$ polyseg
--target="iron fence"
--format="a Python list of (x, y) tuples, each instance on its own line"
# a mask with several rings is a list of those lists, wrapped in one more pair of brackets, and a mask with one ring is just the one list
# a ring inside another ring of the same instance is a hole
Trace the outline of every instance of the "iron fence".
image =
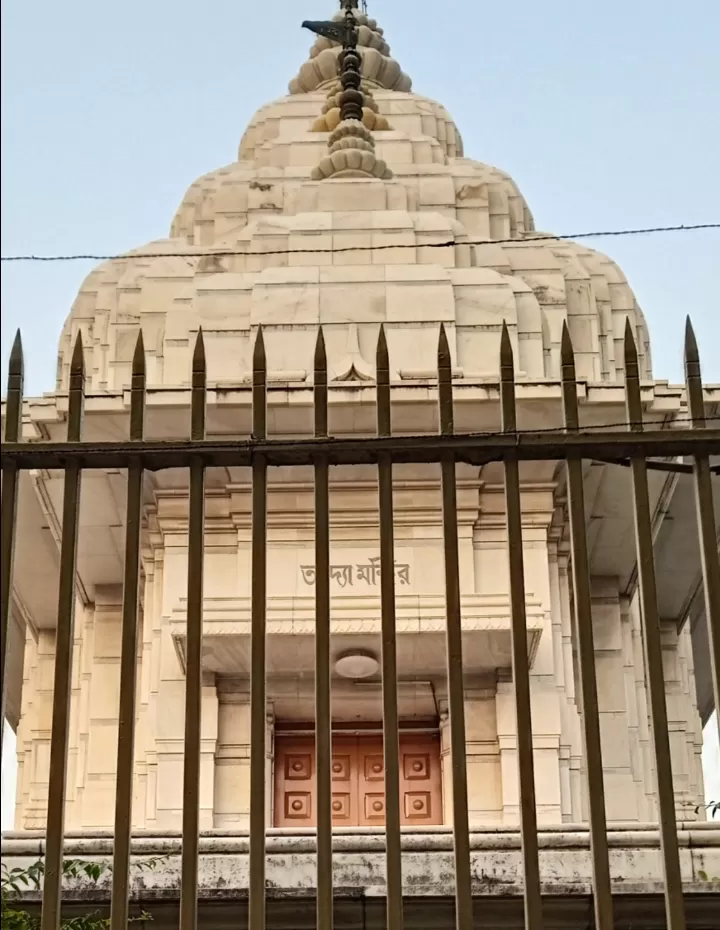
[[(627, 423), (620, 429), (582, 430), (574, 355), (567, 326), (561, 344), (563, 429), (518, 431), (512, 342), (504, 325), (500, 348), (501, 433), (456, 434), (454, 424), (451, 354), (442, 326), (438, 348), (439, 435), (393, 436), (389, 358), (382, 327), (377, 347), (377, 434), (375, 438), (331, 438), (328, 434), (328, 376), (323, 331), (319, 332), (314, 361), (314, 438), (293, 440), (267, 438), (267, 373), (262, 329), (258, 330), (252, 363), (252, 437), (243, 441), (205, 439), (206, 363), (202, 332), (198, 334), (192, 361), (190, 440), (148, 441), (143, 437), (146, 393), (145, 351), (140, 333), (131, 366), (130, 429), (128, 442), (86, 442), (82, 440), (84, 381), (83, 344), (79, 333), (71, 360), (66, 442), (21, 442), (23, 359), (18, 337), (10, 359), (2, 456), (2, 685), (3, 707), (19, 471), (34, 468), (64, 469), (64, 485), (42, 930), (59, 930), (77, 549), (79, 497), (84, 469), (126, 468), (128, 476), (111, 930), (126, 930), (128, 909), (143, 471), (185, 467), (190, 471), (181, 930), (196, 930), (198, 904), (203, 549), (206, 468), (225, 464), (252, 467), (252, 536), (249, 930), (265, 930), (265, 781), (266, 667), (267, 467), (280, 465), (313, 465), (315, 480), (317, 928), (329, 930), (333, 924), (332, 850), (329, 466), (370, 463), (377, 465), (379, 494), (383, 723), (386, 788), (387, 930), (403, 928), (392, 467), (398, 463), (440, 463), (444, 556), (457, 930), (472, 930), (471, 888), (455, 464), (504, 463), (526, 928), (543, 927), (527, 646), (519, 462), (529, 460), (564, 460), (567, 488), (596, 928), (610, 930), (613, 920), (589, 578), (582, 459), (630, 465), (633, 485), (637, 560), (668, 924), (671, 930), (684, 930), (683, 896), (672, 784), (647, 472), (654, 467), (693, 471), (715, 706), (720, 706), (720, 567), (714, 517), (710, 454), (720, 453), (720, 429), (711, 427), (705, 415), (698, 349), (689, 320), (684, 341), (689, 424), (672, 430), (644, 430), (636, 343), (628, 322), (624, 343)], [(652, 461), (659, 457), (691, 457), (693, 465)]]

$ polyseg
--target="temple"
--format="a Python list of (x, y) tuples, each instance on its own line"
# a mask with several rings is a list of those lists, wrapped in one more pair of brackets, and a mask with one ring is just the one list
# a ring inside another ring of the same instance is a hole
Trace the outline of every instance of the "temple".
[[(357, 49), (348, 51), (321, 30), (283, 97), (258, 109), (242, 136), (236, 159), (192, 182), (172, 219), (169, 235), (99, 266), (85, 279), (61, 333), (55, 390), (24, 402), (24, 438), (65, 439), (70, 357), (78, 333), (82, 333), (87, 393), (83, 440), (127, 437), (132, 356), (140, 331), (147, 351), (147, 438), (189, 435), (191, 355), (202, 329), (208, 373), (207, 437), (250, 435), (252, 348), (262, 325), (268, 369), (268, 433), (274, 437), (310, 437), (313, 429), (313, 354), (319, 326), (323, 328), (328, 363), (330, 435), (375, 434), (375, 348), (381, 323), (388, 342), (394, 432), (403, 435), (438, 432), (436, 370), (439, 326), (443, 324), (450, 345), (457, 431), (493, 431), (499, 429), (499, 352), (502, 324), (507, 324), (515, 357), (519, 426), (536, 429), (562, 427), (560, 345), (564, 322), (574, 342), (583, 425), (608, 426), (625, 423), (623, 335), (628, 320), (638, 347), (645, 423), (668, 428), (687, 421), (685, 389), (654, 378), (647, 324), (621, 269), (606, 255), (538, 228), (519, 187), (503, 170), (466, 157), (459, 129), (444, 106), (415, 92), (377, 21), (352, 2), (332, 20), (340, 31), (349, 16), (356, 25)], [(384, 825), (377, 471), (370, 465), (331, 471), (333, 814), (338, 827)], [(470, 828), (516, 828), (519, 806), (502, 465), (458, 466), (458, 515)], [(443, 548), (438, 466), (396, 466), (394, 488), (402, 820), (408, 827), (451, 824)], [(630, 474), (620, 464), (584, 463), (594, 632), (607, 813), (611, 828), (658, 820), (638, 601)], [(558, 462), (522, 464), (521, 484), (537, 808), (540, 827), (582, 824), (587, 818), (565, 474)], [(181, 469), (145, 474), (132, 827), (156, 835), (180, 830), (182, 816), (189, 476)], [(250, 470), (217, 467), (208, 471), (206, 490), (200, 829), (247, 831), (250, 805)], [(272, 469), (268, 475), (267, 826), (314, 827), (314, 513), (312, 468)], [(66, 829), (77, 834), (112, 829), (115, 791), (126, 477), (120, 469), (86, 471), (81, 494)], [(19, 747), (16, 831), (45, 830), (46, 819), (63, 474), (39, 470), (21, 477), (6, 707)], [(653, 470), (650, 481), (676, 808), (680, 821), (703, 819), (702, 725), (713, 709), (707, 650), (692, 648), (704, 623), (691, 477)]]

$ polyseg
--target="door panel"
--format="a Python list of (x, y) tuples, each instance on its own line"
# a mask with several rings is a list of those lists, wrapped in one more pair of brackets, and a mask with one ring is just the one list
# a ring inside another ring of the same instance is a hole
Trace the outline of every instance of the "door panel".
[(333, 740), (333, 750), (331, 771), (332, 775), (332, 817), (334, 826), (354, 826), (357, 822), (357, 788), (356, 765), (356, 748), (353, 740)]
[(381, 739), (371, 737), (367, 738), (359, 737), (358, 742), (358, 764), (359, 812), (358, 826), (383, 826), (385, 822), (385, 798), (383, 745)]
[(275, 755), (276, 776), (275, 781), (275, 822), (277, 826), (309, 827), (315, 824), (316, 813), (315, 804), (315, 775), (314, 740), (304, 739), (281, 745)]
[(401, 814), (403, 824), (416, 826), (442, 824), (441, 798), (441, 781), (438, 743), (413, 740), (401, 741), (400, 754)]
[[(340, 736), (333, 736), (332, 777), (332, 813), (334, 826), (385, 826), (384, 764), (382, 739), (374, 736)], [(400, 734), (400, 810), (402, 824), (418, 826), (442, 824), (442, 815), (439, 741), (436, 736), (417, 736)], [(278, 737), (276, 741), (275, 762), (275, 826), (313, 827), (317, 823), (314, 739), (306, 737)]]

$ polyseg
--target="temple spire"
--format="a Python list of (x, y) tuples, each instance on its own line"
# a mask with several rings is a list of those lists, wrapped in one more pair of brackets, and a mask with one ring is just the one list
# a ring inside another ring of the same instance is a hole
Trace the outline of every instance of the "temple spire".
[(340, 59), (340, 79), (343, 90), (340, 95), (341, 111), (341, 120), (362, 120), (362, 113), (364, 98), (361, 88), (361, 76), (360, 72), (361, 62), (360, 55), (358, 51), (358, 33), (353, 10), (357, 8), (357, 0), (343, 0), (343, 6), (345, 17), (345, 39)]
[[(313, 131), (330, 131), (329, 152), (312, 172), (313, 180), (342, 177), (391, 178), (392, 174), (384, 161), (374, 155), (375, 144), (369, 126), (382, 130), (390, 129), (386, 119), (377, 115), (377, 107), (369, 89), (363, 90), (361, 72), (362, 61), (358, 46), (358, 25), (355, 15), (359, 0), (341, 0), (341, 9), (344, 13), (342, 21), (304, 21), (302, 26), (317, 34), (342, 45), (339, 60), (339, 89), (336, 84), (330, 89), (324, 115), (313, 125)], [(336, 110), (337, 116), (330, 116)]]
[[(367, 86), (406, 93), (411, 91), (412, 81), (391, 56), (391, 49), (377, 20), (370, 16), (361, 0), (359, 4), (352, 4), (350, 8), (357, 30), (357, 46), (361, 54), (363, 83), (363, 90), (367, 93)], [(341, 31), (328, 33), (324, 30), (316, 34), (309, 58), (303, 63), (295, 77), (290, 81), (289, 88), (291, 94), (309, 93), (319, 89), (327, 90), (330, 84), (337, 84), (340, 72), (340, 55), (343, 44), (343, 26), (347, 9), (342, 2), (340, 8), (330, 19), (332, 24)]]

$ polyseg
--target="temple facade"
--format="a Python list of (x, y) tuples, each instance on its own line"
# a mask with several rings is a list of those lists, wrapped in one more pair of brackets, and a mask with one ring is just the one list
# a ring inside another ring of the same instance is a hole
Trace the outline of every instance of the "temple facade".
[[(688, 421), (685, 389), (653, 378), (647, 324), (623, 273), (611, 259), (581, 243), (555, 239), (539, 228), (517, 184), (503, 171), (466, 156), (459, 130), (444, 106), (415, 92), (375, 19), (356, 8), (362, 100), (353, 122), (341, 111), (338, 42), (319, 35), (284, 97), (260, 108), (241, 137), (237, 158), (192, 183), (171, 222), (170, 235), (97, 267), (84, 281), (61, 334), (55, 390), (24, 402), (24, 438), (65, 439), (71, 347), (82, 333), (87, 391), (84, 440), (127, 437), (131, 360), (141, 331), (147, 356), (147, 439), (189, 435), (191, 355), (201, 328), (207, 357), (209, 439), (250, 435), (252, 348), (261, 325), (267, 354), (269, 435), (289, 438), (313, 435), (313, 348), (322, 326), (328, 358), (330, 435), (367, 437), (375, 431), (375, 346), (383, 323), (389, 348), (393, 430), (402, 435), (438, 432), (436, 370), (439, 325), (444, 324), (453, 360), (456, 429), (469, 432), (499, 429), (499, 344), (503, 322), (509, 329), (516, 362), (519, 426), (536, 429), (561, 427), (560, 337), (566, 322), (575, 347), (583, 426), (610, 426), (625, 422), (622, 337), (628, 319), (639, 347), (645, 423), (666, 426)], [(380, 654), (379, 528), (375, 467), (336, 467), (331, 474), (333, 813), (338, 826), (384, 825)], [(458, 510), (470, 828), (517, 826), (519, 806), (502, 465), (458, 466)], [(451, 824), (442, 520), (439, 468), (397, 465), (394, 484), (402, 818), (407, 826)], [(521, 484), (537, 808), (542, 827), (584, 823), (587, 813), (564, 469), (551, 462), (522, 465)], [(200, 828), (246, 831), (249, 817), (251, 517), (249, 470), (210, 469), (206, 489)], [(594, 635), (607, 811), (611, 825), (652, 823), (656, 814), (628, 469), (587, 461), (585, 478)], [(180, 829), (182, 813), (189, 476), (175, 469), (145, 474), (133, 826), (156, 834)], [(312, 469), (274, 469), (268, 475), (267, 824), (282, 828), (314, 826), (314, 510)], [(77, 833), (112, 829), (114, 815), (126, 478), (121, 470), (95, 470), (82, 476), (66, 827)], [(63, 474), (39, 470), (21, 477), (6, 711), (18, 735), (17, 831), (44, 830), (46, 821)], [(680, 820), (702, 818), (702, 722), (712, 710), (707, 656), (693, 651), (693, 631), (703, 625), (691, 479), (654, 470), (650, 476), (676, 807)]]

